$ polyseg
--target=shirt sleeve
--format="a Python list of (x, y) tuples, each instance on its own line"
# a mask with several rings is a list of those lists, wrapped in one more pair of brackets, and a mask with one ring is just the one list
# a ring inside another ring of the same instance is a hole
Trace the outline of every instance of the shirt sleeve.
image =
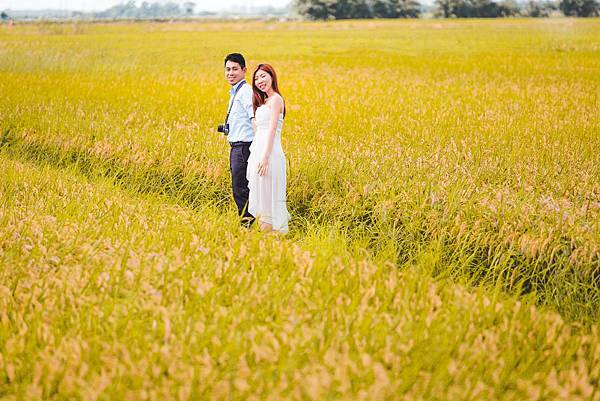
[(241, 97), (240, 98), (243, 108), (245, 111), (249, 119), (255, 118), (254, 117), (254, 112), (252, 98), (252, 91), (251, 87), (247, 84), (245, 84), (240, 93)]

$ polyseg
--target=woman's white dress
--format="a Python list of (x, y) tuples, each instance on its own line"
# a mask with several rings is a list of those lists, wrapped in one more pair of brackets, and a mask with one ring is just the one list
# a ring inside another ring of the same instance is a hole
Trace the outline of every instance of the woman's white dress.
[(250, 155), (248, 160), (247, 173), (249, 196), (248, 211), (259, 220), (272, 225), (273, 230), (285, 233), (288, 231), (288, 223), (290, 216), (287, 209), (286, 198), (286, 159), (281, 144), (281, 133), (283, 122), (283, 113), (279, 114), (273, 145), (266, 174), (262, 176), (258, 176), (258, 165), (263, 158), (267, 145), (272, 111), (268, 105), (262, 105), (257, 108), (255, 115), (256, 131), (254, 139), (250, 147)]

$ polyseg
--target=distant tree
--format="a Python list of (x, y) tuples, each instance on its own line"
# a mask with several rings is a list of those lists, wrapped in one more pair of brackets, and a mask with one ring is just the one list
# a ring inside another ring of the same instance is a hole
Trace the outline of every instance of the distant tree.
[(600, 16), (600, 3), (596, 0), (562, 0), (559, 5), (560, 10), (567, 16), (586, 17), (595, 17)]
[(114, 6), (118, 8), (117, 9), (117, 17), (121, 17), (130, 18), (136, 17), (137, 13), (137, 8), (135, 4), (135, 1), (131, 0), (126, 3), (121, 5), (119, 10), (118, 6)]
[(147, 1), (143, 1), (140, 6), (138, 11), (140, 15), (140, 17), (145, 18), (151, 16), (151, 5)]
[(350, 18), (351, 11), (352, 7), (352, 3), (351, 0), (339, 0), (330, 3), (330, 14), (336, 19), (346, 19)]
[(95, 18), (121, 18), (126, 19), (149, 18), (169, 18), (181, 16), (185, 14), (190, 15), (196, 3), (188, 2), (186, 4), (187, 9), (182, 9), (178, 3), (173, 2), (169, 2), (162, 4), (157, 2), (151, 3), (144, 0), (138, 8), (135, 4), (135, 1), (131, 0), (126, 3), (117, 5), (116, 5), (94, 15)]
[(148, 16), (154, 18), (158, 18), (161, 16), (162, 12), (162, 8), (160, 4), (158, 3), (151, 3), (148, 10), (149, 14)]
[(109, 8), (101, 12), (95, 14), (96, 17), (103, 18), (124, 18), (128, 17), (135, 16), (137, 9), (134, 1), (130, 1), (123, 4), (119, 4)]
[(497, 16), (503, 17), (518, 16), (521, 12), (520, 6), (517, 2), (517, 0), (502, 0), (498, 5), (498, 9), (499, 15)]
[(552, 11), (559, 9), (556, 3), (549, 1), (543, 2), (530, 0), (527, 4), (524, 11), (527, 16), (536, 18), (540, 18), (549, 17)]
[(182, 11), (179, 4), (173, 2), (169, 2), (163, 5), (162, 16), (165, 17), (169, 17), (178, 16), (182, 15)]
[(3, 10), (1, 14), (0, 12), (0, 19), (4, 20), (4, 21), (9, 19), (9, 15), (5, 12)]
[(372, 3), (372, 14), (374, 18), (389, 18), (390, 13), (388, 1), (386, 0), (374, 0)]
[(299, 13), (306, 16), (311, 19), (318, 20), (326, 20), (334, 17), (331, 13), (331, 3), (334, 3), (330, 0), (296, 0), (295, 5), (296, 8)]
[(183, 4), (184, 10), (186, 15), (190, 16), (193, 15), (194, 11), (195, 6), (196, 8), (196, 3), (188, 1)]
[(436, 8), (435, 9), (434, 15), (438, 17), (449, 18), (453, 16), (454, 5), (455, 1), (449, 0), (434, 0), (434, 4)]
[(415, 0), (388, 0), (390, 16), (388, 17), (393, 18), (418, 18), (421, 12), (421, 10), (419, 2)]
[(504, 17), (519, 14), (519, 7), (513, 0), (509, 0), (501, 2), (497, 2), (492, 0), (435, 0), (436, 10), (436, 15), (447, 18), (451, 17), (466, 18), (485, 18)]
[(372, 13), (375, 18), (418, 18), (421, 12), (421, 5), (415, 0), (376, 0), (372, 2)]
[(330, 15), (337, 19), (363, 19), (372, 18), (371, 11), (367, 0), (338, 0), (336, 1), (330, 1), (329, 3)]
[(372, 13), (369, 4), (367, 0), (352, 0), (351, 3), (350, 18), (365, 19), (372, 18)]
[(411, 18), (418, 17), (420, 13), (420, 5), (417, 0), (296, 0), (294, 4), (298, 12), (303, 15), (315, 20), (320, 19), (324, 20), (329, 19), (381, 18)]

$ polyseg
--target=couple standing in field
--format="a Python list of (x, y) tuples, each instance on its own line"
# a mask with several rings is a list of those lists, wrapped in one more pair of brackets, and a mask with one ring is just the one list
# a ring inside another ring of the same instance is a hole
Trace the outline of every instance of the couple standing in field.
[(285, 111), (284, 101), (278, 90), (277, 76), (272, 66), (268, 64), (259, 64), (252, 77), (252, 86), (245, 81), (246, 65), (244, 57), (238, 53), (232, 53), (225, 57), (225, 78), (231, 86), (228, 110), (224, 125), (219, 126), (218, 130), (227, 136), (230, 146), (230, 167), (233, 195), (239, 213), (244, 223), (249, 226), (257, 218), (261, 230), (287, 233), (290, 216), (286, 204), (286, 160), (281, 144), (281, 133)]

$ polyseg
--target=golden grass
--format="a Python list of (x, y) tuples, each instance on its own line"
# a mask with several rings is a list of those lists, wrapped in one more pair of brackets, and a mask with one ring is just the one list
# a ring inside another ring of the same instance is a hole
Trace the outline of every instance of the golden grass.
[[(0, 28), (0, 277), (0, 396), (10, 399), (591, 399), (598, 400), (599, 354), (597, 329), (600, 264), (600, 40), (598, 19), (564, 20), (447, 21), (354, 21), (326, 23), (35, 24)], [(247, 55), (250, 68), (267, 61), (277, 68), (288, 110), (282, 138), (289, 162), (288, 199), (293, 221), (285, 239), (239, 229), (231, 203), (226, 141), (214, 130), (226, 111), (227, 89), (221, 73), (224, 54), (238, 49)]]
[(106, 182), (89, 182), (72, 170), (64, 172), (48, 167), (41, 168), (2, 158), (1, 256), (0, 393), (7, 399), (162, 399), (166, 400), (387, 399), (560, 399), (579, 400), (600, 399), (594, 388), (600, 375), (600, 350), (596, 325), (588, 329), (564, 321), (557, 313), (543, 312), (493, 291), (469, 291), (417, 272), (428, 267), (426, 254), (412, 272), (348, 253), (335, 236), (307, 238), (303, 248), (286, 239), (239, 228), (234, 217), (208, 207), (199, 213), (176, 206), (159, 196), (132, 197)]

